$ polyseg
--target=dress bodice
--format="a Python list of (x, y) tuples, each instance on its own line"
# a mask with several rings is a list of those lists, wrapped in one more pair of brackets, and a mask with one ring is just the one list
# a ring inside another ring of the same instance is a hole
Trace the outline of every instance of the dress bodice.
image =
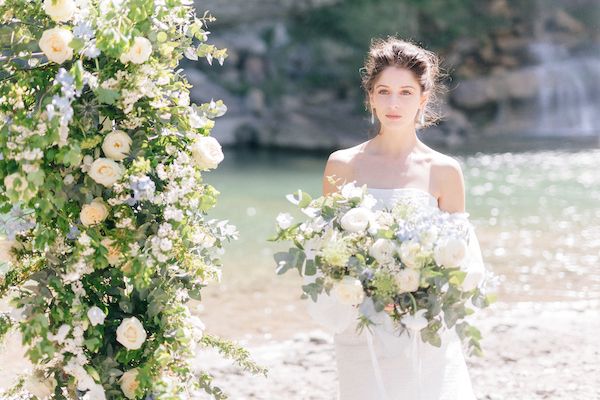
[(394, 203), (400, 199), (414, 199), (415, 201), (424, 202), (433, 207), (438, 207), (438, 203), (436, 198), (428, 192), (417, 188), (396, 188), (390, 189), (372, 188), (368, 188), (368, 193), (372, 195), (377, 201), (376, 209), (393, 208)]

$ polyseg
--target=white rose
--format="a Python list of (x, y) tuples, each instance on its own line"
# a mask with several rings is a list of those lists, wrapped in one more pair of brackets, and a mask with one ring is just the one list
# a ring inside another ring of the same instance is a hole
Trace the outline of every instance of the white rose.
[(417, 311), (414, 315), (407, 314), (401, 318), (401, 322), (409, 329), (415, 331), (419, 331), (423, 329), (428, 326), (428, 320), (423, 316), (427, 311), (426, 309), (422, 309)]
[(16, 244), (16, 241), (13, 240), (9, 240), (5, 238), (0, 238), (0, 262), (8, 263), (12, 263), (15, 261), (15, 257), (13, 256), (12, 251)]
[(361, 281), (353, 277), (345, 276), (341, 281), (335, 283), (333, 290), (334, 293), (340, 303), (348, 305), (357, 305), (362, 303), (364, 299), (364, 292)]
[(70, 20), (73, 16), (76, 10), (76, 6), (74, 0), (45, 0), (43, 4), (43, 8), (46, 13), (53, 21), (58, 22), (66, 22)]
[(25, 382), (24, 385), (25, 389), (31, 394), (41, 400), (49, 399), (54, 392), (55, 388), (57, 384), (56, 380), (52, 377), (41, 380), (34, 376), (30, 376)]
[(130, 62), (137, 64), (141, 64), (147, 61), (150, 56), (152, 52), (152, 45), (150, 41), (146, 38), (138, 36), (134, 38), (134, 42), (126, 53), (123, 53), (120, 58), (120, 61), (124, 64)]
[(277, 223), (280, 228), (285, 230), (291, 226), (294, 218), (288, 213), (280, 213), (277, 217), (276, 219)]
[(358, 207), (350, 210), (341, 218), (340, 223), (343, 229), (349, 232), (363, 232), (368, 226), (373, 217), (373, 215), (370, 210), (362, 207)]
[(72, 33), (68, 30), (58, 27), (57, 27), (44, 31), (39, 41), (39, 47), (50, 61), (60, 64), (67, 60), (71, 59), (73, 55), (73, 50), (69, 45), (73, 38)]
[(120, 161), (126, 158), (129, 154), (132, 141), (128, 134), (122, 131), (118, 130), (108, 134), (104, 139), (102, 146), (102, 150), (107, 157), (113, 160)]
[(115, 246), (113, 241), (108, 238), (103, 238), (101, 243), (108, 251), (107, 258), (110, 265), (114, 266), (119, 264), (121, 259), (121, 252), (118, 246)]
[(351, 182), (344, 185), (340, 188), (340, 194), (345, 198), (349, 199), (356, 198), (360, 198), (363, 194), (363, 189), (360, 187), (356, 187), (354, 182)]
[(91, 178), (98, 183), (103, 185), (106, 187), (112, 187), (121, 177), (123, 173), (122, 167), (119, 164), (112, 160), (104, 158), (99, 158), (93, 162), (88, 173)]
[(421, 267), (421, 259), (420, 261), (421, 250), (422, 250), (419, 242), (413, 239), (406, 241), (402, 242), (400, 246), (399, 252), (401, 260), (406, 266), (413, 269), (417, 269)]
[(203, 170), (216, 168), (221, 161), (223, 161), (224, 157), (221, 146), (215, 138), (208, 136), (209, 137), (201, 136), (191, 147), (191, 154), (199, 168), (203, 169)]
[(138, 369), (134, 368), (125, 372), (121, 377), (119, 381), (121, 389), (126, 397), (130, 399), (136, 399), (136, 391), (140, 383), (137, 381)]
[(369, 254), (376, 259), (378, 263), (382, 264), (386, 264), (392, 262), (393, 258), (396, 248), (393, 242), (388, 239), (380, 238), (375, 241), (369, 250)]
[(92, 326), (95, 326), (99, 324), (103, 324), (106, 317), (105, 313), (98, 307), (96, 306), (92, 306), (87, 312), (87, 316)]
[(131, 317), (123, 319), (123, 320), (117, 329), (117, 341), (123, 345), (126, 348), (130, 350), (135, 350), (140, 348), (145, 341), (147, 336), (143, 326), (141, 322), (135, 317)]
[(400, 293), (410, 292), (414, 292), (418, 290), (420, 281), (420, 271), (408, 268), (407, 268), (401, 270), (395, 277), (396, 283), (398, 284)]
[(97, 198), (92, 201), (91, 203), (83, 205), (82, 209), (80, 213), (80, 219), (83, 225), (88, 226), (95, 225), (105, 220), (108, 215), (108, 208), (105, 204), (101, 199)]
[(91, 385), (90, 386), (88, 390), (83, 397), (82, 400), (106, 400), (106, 395), (103, 386), (100, 384), (95, 383)]
[(452, 267), (457, 267), (462, 263), (466, 256), (467, 248), (467, 244), (463, 239), (455, 238), (448, 238), (439, 242), (434, 249), (434, 260), (439, 266)]

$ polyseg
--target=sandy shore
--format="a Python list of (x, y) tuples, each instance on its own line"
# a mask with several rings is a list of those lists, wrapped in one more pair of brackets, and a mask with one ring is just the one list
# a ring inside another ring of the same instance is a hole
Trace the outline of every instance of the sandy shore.
[[(471, 357), (468, 362), (475, 392), (479, 400), (533, 400), (542, 399), (565, 400), (600, 400), (600, 343), (597, 339), (600, 331), (600, 302), (587, 301), (574, 303), (498, 303), (481, 313), (476, 319), (484, 336), (483, 345), (485, 353), (483, 358)], [(287, 306), (290, 313), (287, 318), (276, 318), (269, 313), (258, 319), (255, 313), (253, 322), (244, 334), (238, 331), (237, 339), (249, 349), (256, 361), (270, 370), (268, 378), (246, 374), (212, 351), (199, 352), (197, 363), (214, 374), (216, 383), (228, 392), (232, 400), (255, 399), (324, 400), (335, 399), (337, 381), (332, 336), (307, 323), (302, 305), (292, 304)], [(14, 337), (5, 344), (0, 361), (0, 385), (4, 386), (19, 372), (28, 368)], [(200, 314), (208, 325), (219, 326), (231, 334), (237, 323), (230, 324), (230, 329), (215, 324), (221, 319), (200, 310)], [(304, 327), (301, 323), (294, 320), (305, 321)]]

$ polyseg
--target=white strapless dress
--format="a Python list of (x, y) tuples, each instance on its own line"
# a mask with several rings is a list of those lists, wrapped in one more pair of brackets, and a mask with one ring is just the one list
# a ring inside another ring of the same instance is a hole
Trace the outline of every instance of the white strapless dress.
[[(391, 319), (383, 312), (374, 314), (369, 318), (376, 323), (370, 332), (365, 328), (360, 335), (356, 332), (357, 312), (356, 308), (340, 304), (334, 298), (323, 293), (316, 302), (309, 301), (308, 310), (311, 317), (334, 334), (334, 340), (337, 363), (339, 385), (338, 400), (475, 400), (463, 352), (461, 341), (453, 329), (442, 332), (442, 346), (438, 348), (422, 342), (416, 336), (410, 337), (406, 334), (399, 336), (392, 332)], [(398, 199), (408, 197), (437, 207), (437, 201), (430, 193), (417, 189), (404, 188), (400, 189), (369, 189), (369, 193), (378, 200), (377, 208), (388, 208)], [(483, 277), (484, 267), (477, 238), (472, 232), (468, 254), (469, 272), (473, 271), (472, 277)]]

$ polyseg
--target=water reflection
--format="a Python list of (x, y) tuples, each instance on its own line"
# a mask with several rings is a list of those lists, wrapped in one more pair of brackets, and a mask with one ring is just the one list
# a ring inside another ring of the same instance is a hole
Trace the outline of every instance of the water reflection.
[[(499, 297), (502, 301), (600, 299), (600, 209), (598, 205), (600, 196), (600, 150), (591, 150), (506, 152), (465, 154), (457, 156), (462, 163), (467, 187), (467, 208), (476, 226), (486, 262), (500, 278)], [(278, 212), (291, 210), (283, 195), (301, 188), (315, 195), (320, 193), (321, 175), (327, 154), (306, 155), (266, 152), (236, 152), (226, 151), (227, 160), (219, 170), (207, 175), (207, 180), (215, 185), (222, 193), (219, 204), (212, 215), (228, 218), (240, 228), (241, 240), (228, 246), (224, 261), (226, 266), (224, 277), (226, 287), (253, 290), (275, 282), (271, 254), (280, 248), (264, 240), (274, 232), (274, 219)], [(287, 291), (285, 281), (278, 281), (281, 289)]]

